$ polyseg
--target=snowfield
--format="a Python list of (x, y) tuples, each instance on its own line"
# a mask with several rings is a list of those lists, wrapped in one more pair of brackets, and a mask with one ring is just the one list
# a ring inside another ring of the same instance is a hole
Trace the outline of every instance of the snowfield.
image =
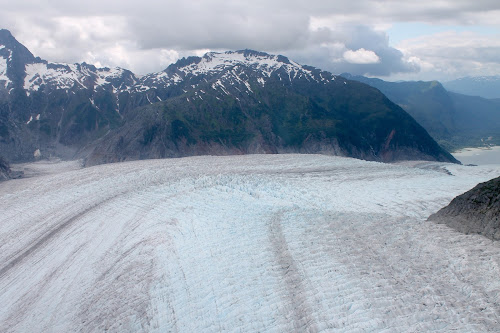
[(0, 183), (0, 332), (365, 332), (498, 332), (500, 325), (500, 245), (481, 236), (461, 234), (445, 226), (426, 221), (427, 217), (476, 184), (500, 175), (500, 165), (470, 167), (432, 162), (410, 162), (393, 165), (319, 155), (250, 155), (227, 157), (199, 157), (129, 162), (51, 173)]

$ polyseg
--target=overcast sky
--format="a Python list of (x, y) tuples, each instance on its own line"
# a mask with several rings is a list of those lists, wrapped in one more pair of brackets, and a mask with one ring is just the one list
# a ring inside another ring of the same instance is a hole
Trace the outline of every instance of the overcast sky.
[(52, 62), (85, 62), (108, 67), (120, 66), (141, 74), (162, 70), (182, 56), (201, 55), (208, 51), (251, 49), (284, 55), (302, 64), (307, 64), (338, 74), (344, 72), (381, 77), (385, 79), (436, 79), (444, 81), (467, 75), (500, 75), (500, 0), (425, 0), (413, 1), (391, 0), (382, 1), (368, 0), (282, 0), (224, 1), (220, 0), (190, 1), (146, 0), (91, 0), (81, 1), (59, 0), (0, 0), (0, 27), (10, 30), (14, 36), (37, 56)]

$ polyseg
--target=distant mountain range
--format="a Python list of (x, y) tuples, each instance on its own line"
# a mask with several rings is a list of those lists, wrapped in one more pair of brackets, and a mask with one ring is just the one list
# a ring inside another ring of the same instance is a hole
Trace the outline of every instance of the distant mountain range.
[(447, 149), (452, 150), (469, 146), (479, 146), (489, 144), (500, 145), (500, 100), (495, 100), (474, 96), (468, 96), (447, 91), (442, 84), (436, 81), (427, 81), (389, 82), (378, 79), (359, 76), (353, 76), (349, 74), (341, 74), (346, 78), (366, 83), (378, 89), (392, 101), (399, 105), (420, 123), (436, 141)]
[(84, 157), (88, 165), (134, 159), (173, 157), (206, 154), (282, 153), (287, 152), (333, 154), (386, 162), (407, 159), (419, 159), (457, 162), (452, 156), (438, 145), (415, 120), (376, 89), (356, 81), (352, 81), (312, 67), (299, 65), (285, 57), (248, 50), (220, 53), (208, 53), (202, 57), (183, 58), (163, 71), (140, 77), (125, 69), (97, 68), (88, 64), (55, 64), (35, 57), (6, 30), (0, 30), (0, 154), (15, 162), (50, 156), (59, 156), (65, 158)]
[(453, 81), (443, 82), (443, 86), (448, 90), (454, 92), (466, 95), (475, 96), (491, 99), (500, 99), (500, 76), (482, 76), (480, 77), (465, 77), (454, 80)]

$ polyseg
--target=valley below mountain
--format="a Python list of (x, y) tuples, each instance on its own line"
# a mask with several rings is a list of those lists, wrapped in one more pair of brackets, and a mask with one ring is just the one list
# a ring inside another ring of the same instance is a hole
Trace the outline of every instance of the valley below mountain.
[(500, 245), (482, 236), (462, 234), (445, 225), (426, 221), (427, 217), (478, 183), (500, 176), (500, 165), (468, 167), (456, 164), (419, 161), (388, 164), (322, 155), (269, 155), (207, 156), (116, 163), (78, 169), (75, 164), (40, 163), (31, 167), (33, 177), (0, 182), (0, 331), (5, 332), (129, 332), (199, 332), (244, 331), (289, 332), (320, 331), (351, 332), (355, 331), (496, 332), (500, 324)]
[(500, 101), (493, 99), (489, 99), (477, 96), (470, 96), (448, 91), (437, 81), (413, 81), (391, 82), (378, 79), (351, 75), (346, 73), (341, 76), (368, 84), (384, 93), (389, 99), (400, 106), (422, 125), (435, 140), (442, 146), (451, 151), (467, 147), (488, 147), (492, 145), (500, 145)]

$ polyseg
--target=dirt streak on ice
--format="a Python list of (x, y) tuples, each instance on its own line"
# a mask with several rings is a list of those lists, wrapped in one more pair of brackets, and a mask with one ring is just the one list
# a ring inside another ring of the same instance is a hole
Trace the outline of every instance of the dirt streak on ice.
[(500, 314), (500, 246), (480, 236), (462, 235), (444, 226), (426, 222), (426, 218), (456, 196), (480, 182), (500, 175), (500, 166), (471, 167), (425, 162), (391, 165), (316, 155), (254, 155), (233, 157), (198, 157), (179, 159), (142, 161), (101, 166), (55, 174), (48, 171), (34, 178), (0, 182), (0, 332), (113, 331), (176, 332), (263, 331), (272, 332), (311, 331), (440, 331), (481, 332), (498, 330)]

